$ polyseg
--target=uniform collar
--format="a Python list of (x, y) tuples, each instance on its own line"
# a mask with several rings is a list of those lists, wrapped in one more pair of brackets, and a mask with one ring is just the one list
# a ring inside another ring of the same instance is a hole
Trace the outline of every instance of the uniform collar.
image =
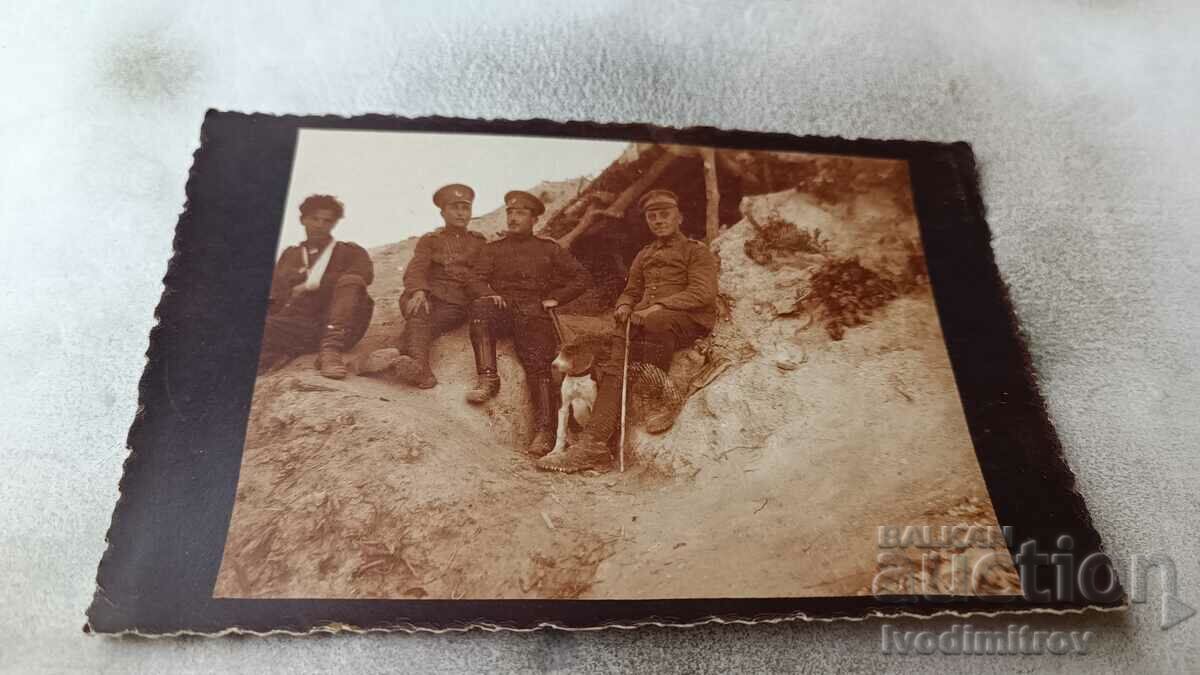
[(469, 234), (469, 230), (466, 228), (457, 228), (446, 225), (443, 225), (440, 229), (444, 234), (448, 234), (454, 236), (460, 236)]
[(686, 238), (681, 231), (679, 231), (664, 239), (655, 238), (654, 245), (657, 248), (663, 248), (673, 246), (683, 242)]

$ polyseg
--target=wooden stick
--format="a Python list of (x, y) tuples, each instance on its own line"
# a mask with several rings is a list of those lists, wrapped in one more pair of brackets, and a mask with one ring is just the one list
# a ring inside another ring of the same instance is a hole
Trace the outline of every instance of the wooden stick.
[(629, 361), (629, 347), (631, 323), (630, 317), (626, 319), (625, 334), (624, 362), (623, 367), (621, 403), (620, 431), (619, 450), (619, 471), (623, 474), (625, 465), (626, 422), (627, 408), (628, 375)]
[(720, 196), (717, 181), (714, 152), (712, 148), (705, 147), (700, 149), (700, 155), (703, 161), (706, 192), (706, 242), (710, 243), (717, 237), (719, 224), (719, 200)]

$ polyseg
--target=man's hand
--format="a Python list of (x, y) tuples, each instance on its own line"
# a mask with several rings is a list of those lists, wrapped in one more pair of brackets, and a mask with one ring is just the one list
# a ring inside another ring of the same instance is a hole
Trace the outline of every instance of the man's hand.
[(485, 299), (489, 300), (499, 308), (506, 308), (506, 304), (502, 296), (498, 295), (491, 295), (489, 296), (484, 296)]
[(309, 292), (306, 286), (304, 280), (300, 282), (291, 287), (291, 295), (300, 295)]
[(618, 325), (622, 325), (627, 322), (633, 310), (632, 305), (624, 304), (619, 306), (614, 310), (613, 315), (614, 319)]
[(542, 302), (542, 307), (547, 310), (557, 307), (559, 303), (557, 300), (550, 298), (552, 299), (544, 299)]
[(413, 293), (405, 305), (405, 312), (406, 316), (410, 316), (415, 315), (418, 311), (429, 313), (431, 310), (426, 291), (420, 290)]
[(642, 325), (649, 316), (665, 308), (660, 304), (655, 304), (640, 310), (636, 311), (632, 313), (631, 319), (634, 325)]

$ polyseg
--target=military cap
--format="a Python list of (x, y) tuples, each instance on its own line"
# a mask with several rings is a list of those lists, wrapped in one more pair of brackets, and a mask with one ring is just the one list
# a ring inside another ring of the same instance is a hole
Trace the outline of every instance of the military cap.
[(449, 184), (438, 189), (433, 195), (433, 203), (440, 208), (444, 208), (448, 204), (460, 202), (473, 203), (475, 196), (473, 189), (468, 186), (461, 184)]
[(515, 208), (528, 209), (533, 212), (534, 216), (541, 216), (545, 211), (545, 207), (543, 202), (535, 196), (527, 192), (521, 191), (511, 191), (505, 194), (505, 204), (506, 208)]
[(662, 189), (655, 189), (647, 192), (641, 197), (638, 203), (640, 209), (644, 212), (652, 209), (659, 208), (673, 207), (678, 208), (678, 198), (673, 192)]

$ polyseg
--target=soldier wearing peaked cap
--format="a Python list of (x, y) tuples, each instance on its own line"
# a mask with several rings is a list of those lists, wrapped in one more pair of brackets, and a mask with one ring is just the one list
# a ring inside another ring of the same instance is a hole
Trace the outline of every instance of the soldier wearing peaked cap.
[(463, 203), (469, 206), (473, 205), (475, 194), (472, 188), (463, 184), (450, 184), (440, 188), (433, 194), (432, 201), (439, 209), (444, 209), (447, 205), (457, 203)]
[(508, 229), (504, 238), (485, 245), (476, 259), (468, 292), (474, 299), (471, 305), (470, 335), (475, 357), (478, 377), (476, 387), (467, 394), (468, 403), (480, 404), (495, 396), (501, 388), (496, 361), (496, 338), (511, 333), (517, 356), (524, 368), (533, 404), (533, 437), (526, 451), (537, 458), (551, 451), (555, 438), (557, 396), (551, 384), (550, 366), (557, 352), (556, 334), (549, 310), (576, 298), (590, 286), (590, 277), (581, 264), (553, 240), (532, 235), (533, 225), (546, 208), (539, 198), (526, 192), (512, 191), (505, 195)]
[(662, 189), (654, 189), (647, 192), (638, 200), (639, 209), (644, 213), (652, 209), (659, 209), (678, 208), (678, 198), (673, 192)]
[(538, 198), (532, 194), (524, 191), (511, 191), (505, 194), (505, 203), (506, 209), (526, 209), (531, 212), (535, 220), (545, 213), (545, 208), (544, 203)]
[(402, 354), (393, 367), (399, 380), (421, 388), (432, 388), (438, 383), (429, 365), (430, 348), (437, 337), (466, 322), (470, 298), (465, 290), (470, 277), (472, 260), (487, 242), (482, 234), (468, 230), (475, 194), (471, 187), (461, 184), (451, 184), (439, 188), (433, 195), (433, 203), (440, 209), (443, 227), (421, 236), (404, 275), (404, 291), (400, 299), (401, 311), (406, 320), (399, 346)]
[[(669, 191), (657, 189), (648, 192), (638, 201), (647, 224), (655, 239), (639, 252), (631, 265), (626, 286), (617, 300), (614, 316), (619, 327), (630, 321), (629, 360), (654, 365), (666, 373), (669, 369), (674, 352), (690, 345), (697, 339), (711, 332), (715, 324), (719, 265), (716, 257), (704, 243), (690, 239), (681, 232), (682, 219), (677, 195)], [(546, 455), (536, 464), (541, 469), (571, 472), (608, 465), (610, 458), (607, 443), (616, 429), (620, 410), (621, 382), (624, 350), (623, 334), (599, 363), (600, 380), (591, 418), (577, 441), (563, 450)], [(646, 419), (646, 431), (661, 434), (673, 425), (678, 408), (668, 408)]]

